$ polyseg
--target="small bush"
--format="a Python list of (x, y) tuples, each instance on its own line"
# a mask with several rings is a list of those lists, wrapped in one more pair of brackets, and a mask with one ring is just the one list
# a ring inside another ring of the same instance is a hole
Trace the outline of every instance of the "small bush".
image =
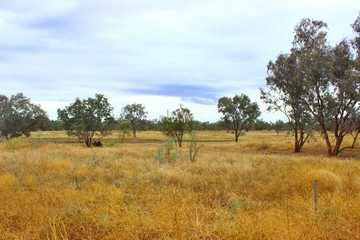
[(109, 142), (105, 144), (105, 147), (107, 147), (111, 148), (116, 146), (116, 143), (112, 142)]
[(179, 153), (176, 149), (175, 141), (174, 138), (167, 138), (163, 143), (158, 149), (154, 157), (155, 161), (157, 161), (161, 163), (172, 162), (176, 161), (179, 157), (180, 154)]
[(195, 135), (193, 134), (191, 134), (191, 136), (189, 148), (189, 153), (190, 161), (195, 162), (195, 158), (196, 158), (200, 148), (197, 144), (197, 140)]

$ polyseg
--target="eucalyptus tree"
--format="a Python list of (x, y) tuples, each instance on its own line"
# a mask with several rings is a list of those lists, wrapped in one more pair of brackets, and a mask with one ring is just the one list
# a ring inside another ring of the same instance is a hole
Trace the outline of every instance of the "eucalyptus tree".
[(175, 141), (176, 145), (180, 147), (182, 146), (182, 142), (183, 136), (187, 133), (191, 133), (194, 128), (194, 119), (193, 115), (189, 109), (184, 107), (181, 104), (180, 107), (172, 112), (169, 116), (163, 117), (161, 119), (162, 128), (162, 132), (167, 136), (175, 139)]
[(8, 98), (6, 95), (0, 95), (0, 136), (5, 138), (7, 140), (14, 138), (19, 137), (23, 135), (29, 138), (31, 131), (46, 129), (44, 128), (51, 122), (48, 118), (47, 113), (38, 105), (31, 103), (31, 99), (23, 95), (23, 93), (19, 93)]
[(251, 100), (245, 93), (240, 95), (236, 95), (232, 98), (227, 97), (223, 97), (218, 100), (218, 112), (223, 115), (222, 120), (225, 122), (230, 122), (235, 136), (235, 142), (238, 142), (238, 139), (243, 130), (245, 130), (250, 124), (254, 123), (260, 114), (259, 108), (256, 102), (251, 102)]
[(355, 38), (352, 40), (352, 44), (355, 50), (356, 50), (357, 56), (357, 64), (356, 66), (359, 71), (360, 69), (360, 13), (359, 15), (352, 25), (351, 25), (355, 34), (356, 34)]
[(87, 147), (90, 147), (94, 145), (94, 137), (98, 137), (101, 138), (109, 134), (111, 130), (114, 125), (114, 119), (112, 113), (113, 109), (105, 96), (100, 94), (96, 94), (94, 98), (89, 98), (81, 100), (77, 98), (74, 103), (71, 104), (63, 109), (58, 109), (58, 119), (62, 124), (64, 128), (69, 136), (77, 136), (80, 141), (84, 141)]
[(132, 131), (134, 137), (136, 137), (136, 133), (141, 127), (142, 122), (146, 119), (147, 115), (147, 113), (145, 110), (145, 106), (144, 106), (141, 104), (127, 104), (122, 110), (121, 119), (129, 121), (131, 123), (131, 127)]
[(314, 122), (312, 117), (304, 104), (301, 103), (301, 96), (307, 91), (304, 87), (304, 77), (302, 76), (298, 58), (296, 54), (292, 53), (288, 54), (280, 54), (277, 58), (275, 62), (269, 61), (267, 68), (268, 77), (266, 79), (267, 89), (261, 89), (261, 98), (264, 103), (268, 104), (268, 111), (272, 110), (281, 112), (286, 116), (294, 134), (294, 152), (300, 152), (303, 146), (309, 138), (312, 133)]
[[(352, 25), (351, 25), (356, 36), (354, 38), (351, 42), (353, 47), (356, 51), (356, 57), (354, 65), (359, 74), (360, 70), (360, 13), (359, 15)], [(357, 109), (355, 109), (355, 114), (352, 116), (350, 126), (350, 133), (353, 139), (352, 145), (349, 147), (354, 148), (357, 140), (360, 133), (360, 110), (359, 103)]]
[[(301, 102), (313, 116), (317, 122), (324, 138), (326, 142), (328, 155), (335, 156), (339, 154), (344, 137), (349, 133), (349, 122), (356, 113), (359, 106), (360, 94), (360, 81), (359, 72), (355, 70), (355, 63), (349, 42), (344, 40), (331, 49), (326, 39), (326, 33), (324, 30), (327, 26), (324, 22), (307, 19), (303, 19), (295, 28), (295, 34), (292, 51), (297, 57), (304, 90), (300, 96)], [(334, 134), (335, 144), (331, 140), (330, 133)]]
[[(299, 151), (311, 133), (312, 127), (316, 126), (320, 131), (326, 142), (328, 155), (335, 156), (340, 152), (344, 137), (352, 131), (354, 124), (351, 124), (358, 111), (360, 98), (359, 65), (353, 55), (350, 42), (344, 40), (332, 48), (328, 43), (326, 37), (327, 24), (321, 21), (306, 19), (302, 19), (295, 28), (292, 46), (289, 54), (280, 54), (275, 63), (270, 61), (268, 65), (267, 90), (261, 90), (261, 96), (265, 103), (271, 104), (269, 108), (282, 112), (287, 116), (295, 134), (295, 152)], [(353, 25), (354, 32), (359, 33), (359, 17)], [(359, 47), (359, 39), (355, 38), (352, 45)], [(335, 141), (331, 141), (333, 133)]]

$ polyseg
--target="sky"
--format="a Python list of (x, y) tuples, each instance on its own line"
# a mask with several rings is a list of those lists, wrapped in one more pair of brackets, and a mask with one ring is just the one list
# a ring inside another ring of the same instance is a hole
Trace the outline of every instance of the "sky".
[(126, 104), (138, 103), (143, 104), (148, 112), (148, 119), (154, 119), (176, 109), (181, 104), (192, 111), (196, 120), (214, 122), (219, 120), (221, 116), (217, 111), (217, 100), (223, 96), (232, 97), (236, 94), (245, 94), (258, 103), (263, 114), (259, 117), (269, 122), (285, 118), (279, 113), (265, 112), (266, 106), (261, 102), (259, 88), (265, 88), (266, 66), (270, 60), (275, 60), (280, 53), (288, 53), (291, 47), (294, 27), (303, 18), (322, 20), (328, 24), (328, 40), (333, 46), (345, 38), (354, 38), (350, 25), (354, 22), (360, 11), (360, 2), (356, 0), (279, 0), (275, 1), (253, 0), (104, 0), (13, 0), (0, 2), (0, 94), (8, 96), (21, 92), (48, 112), (50, 118), (55, 120), (57, 116), (57, 109), (66, 107), (78, 97), (82, 99), (92, 97), (97, 93), (104, 94), (114, 108), (114, 116), (118, 118), (122, 109)]

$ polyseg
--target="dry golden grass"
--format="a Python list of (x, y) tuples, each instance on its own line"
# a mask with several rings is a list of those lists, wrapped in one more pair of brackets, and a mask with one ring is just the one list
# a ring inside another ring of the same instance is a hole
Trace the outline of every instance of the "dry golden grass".
[[(188, 160), (188, 141), (181, 150), (177, 159), (171, 163), (161, 164), (153, 159), (161, 143), (119, 143), (112, 147), (88, 149), (78, 144), (46, 144), (22, 139), (0, 144), (0, 239), (360, 239), (360, 154), (358, 150), (339, 158), (327, 158), (322, 140), (305, 146), (304, 153), (292, 154), (292, 138), (284, 133), (277, 137), (275, 132), (251, 132), (240, 138), (240, 143), (231, 142), (232, 137), (223, 132), (197, 132), (199, 140), (221, 140), (225, 142), (200, 142), (200, 151), (195, 163)], [(318, 180), (318, 212), (315, 216), (313, 193), (313, 180)], [(143, 132), (138, 134), (138, 139), (165, 139), (157, 133)], [(47, 138), (51, 138), (51, 133), (43, 133)], [(317, 150), (321, 146), (320, 155)]]

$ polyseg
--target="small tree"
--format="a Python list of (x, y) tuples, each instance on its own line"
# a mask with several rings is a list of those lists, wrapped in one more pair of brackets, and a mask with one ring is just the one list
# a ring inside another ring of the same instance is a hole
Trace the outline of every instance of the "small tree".
[(47, 113), (39, 106), (31, 103), (30, 98), (25, 97), (22, 93), (19, 93), (10, 97), (10, 99), (3, 95), (0, 95), (0, 136), (4, 137), (8, 140), (12, 138), (19, 137), (23, 135), (29, 137), (31, 131), (40, 130), (44, 130), (50, 121), (47, 116)]
[(190, 161), (195, 162), (195, 160), (197, 156), (200, 149), (200, 148), (197, 144), (197, 139), (195, 135), (193, 134), (191, 134), (190, 137), (189, 151), (189, 155)]
[(123, 142), (125, 137), (125, 136), (129, 136), (130, 135), (132, 130), (131, 129), (131, 123), (128, 121), (121, 121), (118, 126), (118, 128), (120, 132), (119, 137), (120, 135), (121, 141), (122, 142)]
[(136, 131), (140, 129), (142, 121), (144, 121), (145, 120), (147, 116), (147, 112), (145, 110), (145, 106), (144, 106), (141, 104), (132, 104), (130, 105), (126, 105), (122, 110), (121, 119), (125, 120), (130, 121), (132, 129), (133, 135), (135, 138), (136, 136)]
[(218, 100), (218, 112), (223, 114), (222, 120), (225, 122), (230, 122), (232, 125), (232, 129), (235, 135), (235, 141), (238, 142), (238, 139), (241, 133), (247, 126), (255, 121), (260, 114), (259, 108), (256, 102), (252, 102), (248, 96), (241, 94), (240, 96), (236, 95), (232, 98), (227, 97), (223, 97)]
[(285, 123), (281, 120), (277, 120), (274, 124), (273, 122), (272, 128), (276, 131), (278, 137), (280, 131), (282, 131), (285, 127)]
[(173, 137), (175, 140), (176, 145), (180, 147), (182, 146), (182, 140), (183, 136), (187, 133), (191, 133), (194, 127), (194, 122), (193, 115), (190, 111), (190, 110), (180, 105), (180, 107), (172, 112), (170, 116), (164, 117), (161, 118), (162, 128), (163, 133), (167, 136), (169, 137)]
[(78, 98), (71, 104), (63, 110), (58, 109), (58, 117), (59, 121), (63, 124), (64, 128), (69, 136), (77, 136), (80, 141), (84, 141), (87, 147), (91, 147), (94, 143), (94, 137), (97, 136), (100, 138), (109, 134), (112, 127), (114, 123), (114, 119), (112, 115), (113, 109), (105, 96), (100, 94), (96, 94), (94, 98), (90, 98), (82, 100)]
[(294, 134), (294, 152), (300, 152), (303, 146), (312, 133), (313, 128), (315, 124), (313, 118), (305, 105), (301, 103), (301, 96), (305, 94), (306, 89), (304, 87), (304, 78), (301, 73), (301, 67), (296, 54), (292, 52), (291, 54), (280, 54), (275, 62), (269, 61), (267, 68), (268, 77), (266, 79), (267, 90), (261, 88), (261, 99), (268, 104), (268, 111), (272, 110), (281, 112), (286, 116)]

